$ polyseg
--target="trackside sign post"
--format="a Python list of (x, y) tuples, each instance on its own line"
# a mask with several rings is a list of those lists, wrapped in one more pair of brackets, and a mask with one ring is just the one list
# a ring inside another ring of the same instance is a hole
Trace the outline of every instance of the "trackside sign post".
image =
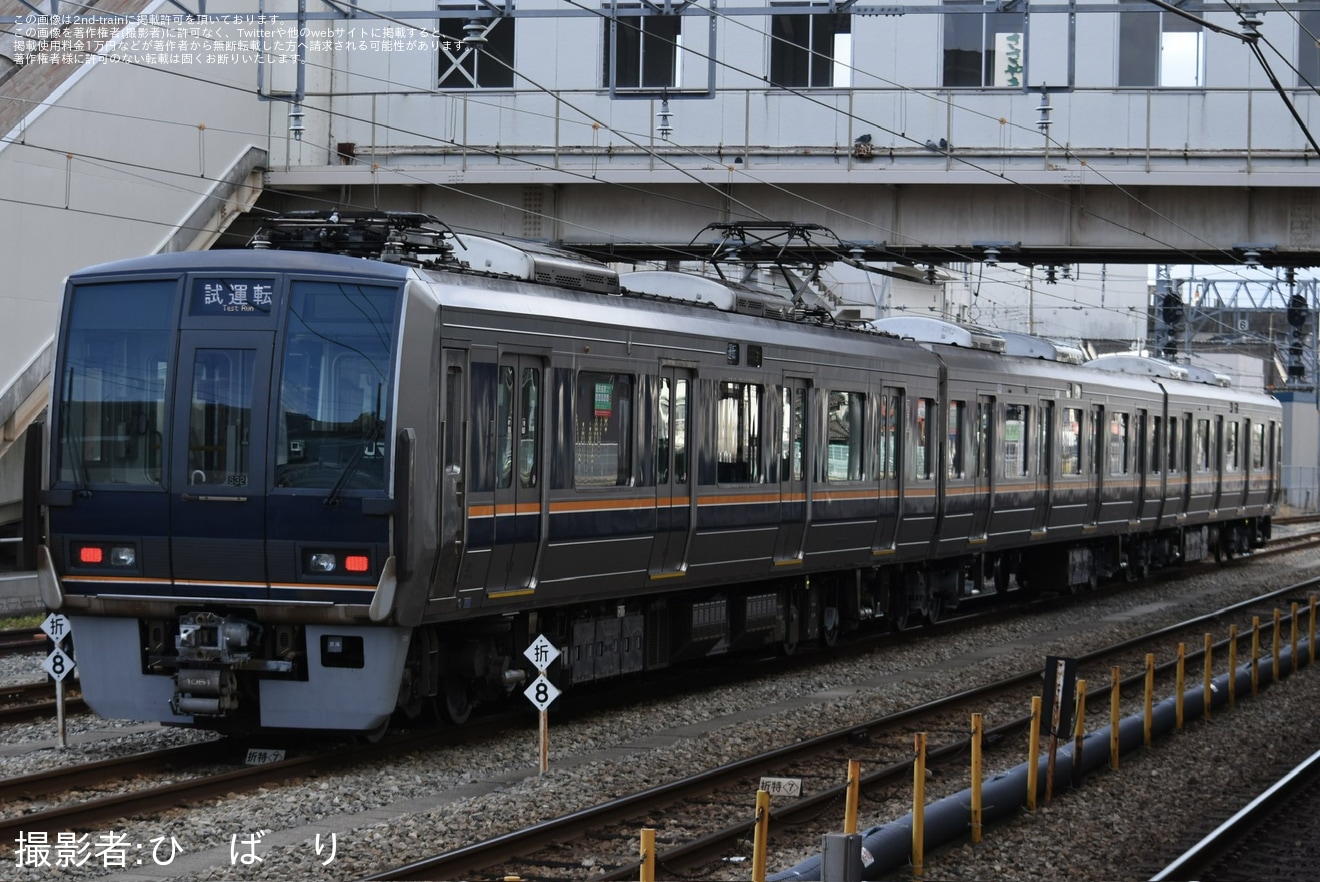
[(539, 635), (523, 654), (537, 669), (539, 675), (524, 692), (528, 699), (539, 710), (540, 750), (540, 773), (548, 771), (548, 706), (562, 693), (546, 676), (546, 670), (562, 653), (543, 635)]
[(62, 643), (71, 635), (71, 626), (66, 616), (53, 612), (41, 623), (41, 629), (52, 642), (53, 648), (41, 666), (55, 681), (57, 713), (58, 742), (61, 749), (67, 749), (64, 679), (72, 672), (75, 665), (74, 659), (63, 650)]

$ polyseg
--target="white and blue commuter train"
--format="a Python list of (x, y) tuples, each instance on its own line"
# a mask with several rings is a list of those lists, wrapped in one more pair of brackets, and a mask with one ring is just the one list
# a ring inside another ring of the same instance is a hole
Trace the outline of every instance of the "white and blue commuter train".
[(1244, 552), (1267, 539), (1279, 489), (1280, 407), (1269, 396), (1191, 380), (1177, 367), (1134, 361), (1151, 374), (1118, 371), (1123, 359), (1072, 363), (1054, 346), (956, 329), (954, 340), (920, 343), (921, 329), (839, 326), (747, 287), (654, 272), (621, 277), (601, 263), (547, 248), (457, 235), (419, 215), (326, 216), (308, 212), (271, 227), (267, 248), (160, 255), (90, 267), (67, 280), (41, 480), (39, 572), (47, 604), (71, 617), (84, 697), (99, 715), (237, 731), (273, 728), (380, 731), (395, 714), (465, 720), (475, 703), (504, 695), (526, 676), (522, 651), (541, 633), (565, 651), (551, 677), (565, 687), (720, 653), (825, 642), (866, 624), (935, 621), (969, 595), (1014, 590), (1070, 591), (1172, 562)]

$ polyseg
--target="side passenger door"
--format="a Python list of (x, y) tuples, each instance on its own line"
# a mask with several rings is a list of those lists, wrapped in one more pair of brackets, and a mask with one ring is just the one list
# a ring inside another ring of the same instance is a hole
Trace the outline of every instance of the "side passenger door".
[(657, 412), (654, 416), (656, 428), (656, 447), (654, 453), (656, 476), (656, 529), (650, 568), (651, 578), (662, 578), (667, 574), (680, 574), (686, 570), (694, 519), (695, 496), (692, 491), (691, 468), (692, 416), (695, 410), (692, 395), (695, 386), (692, 369), (662, 365), (658, 378)]
[(494, 478), (495, 517), (492, 558), (487, 583), (487, 593), (535, 588), (536, 566), (542, 535), (541, 429), (543, 422), (543, 362), (539, 357), (519, 354), (502, 354), (497, 367), (494, 436), (495, 467)]
[(781, 394), (781, 435), (779, 472), (780, 494), (780, 525), (775, 548), (774, 558), (776, 563), (800, 562), (803, 557), (803, 545), (810, 511), (808, 479), (811, 472), (812, 452), (809, 448), (810, 431), (809, 418), (811, 395), (810, 380), (799, 377), (785, 377)]

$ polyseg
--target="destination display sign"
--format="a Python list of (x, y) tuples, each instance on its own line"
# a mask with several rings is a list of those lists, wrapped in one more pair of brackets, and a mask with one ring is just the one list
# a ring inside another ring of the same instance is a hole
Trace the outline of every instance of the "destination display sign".
[(193, 278), (190, 296), (189, 314), (195, 316), (267, 316), (271, 311), (276, 284), (273, 279), (233, 277)]

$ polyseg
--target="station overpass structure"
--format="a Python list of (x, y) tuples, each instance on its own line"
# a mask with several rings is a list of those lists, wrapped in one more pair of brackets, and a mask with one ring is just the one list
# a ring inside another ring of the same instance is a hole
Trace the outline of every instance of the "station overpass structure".
[[(1019, 265), (1040, 273), (1078, 265), (1206, 264), (1272, 268), (1303, 281), (1320, 260), (1317, 129), (1320, 125), (1320, 0), (1244, 5), (1153, 0), (854, 3), (682, 0), (378, 0), (105, 0), (77, 7), (59, 0), (0, 0), (0, 241), (8, 273), (0, 297), (0, 523), (15, 511), (15, 456), (5, 453), (44, 406), (63, 276), (82, 265), (158, 251), (241, 245), (269, 213), (292, 209), (397, 209), (433, 214), (457, 229), (561, 243), (613, 260), (678, 262), (709, 257), (711, 223), (799, 222), (828, 228), (841, 259), (935, 283), (970, 267)], [(1307, 349), (1314, 352), (1315, 285), (1300, 285), (1309, 317)]]

